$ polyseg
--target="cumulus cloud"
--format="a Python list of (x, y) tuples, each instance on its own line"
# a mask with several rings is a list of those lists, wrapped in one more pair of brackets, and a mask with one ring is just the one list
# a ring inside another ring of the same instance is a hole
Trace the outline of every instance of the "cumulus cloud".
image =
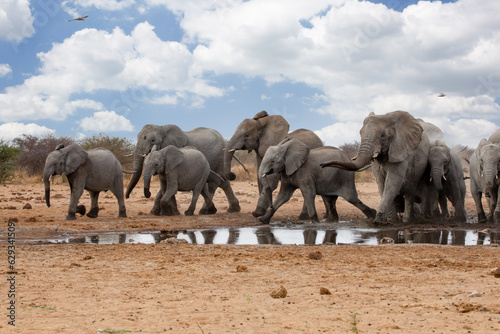
[(71, 14), (73, 14), (76, 18), (76, 10), (81, 8), (86, 9), (92, 7), (94, 7), (100, 10), (104, 10), (113, 11), (122, 10), (134, 4), (136, 2), (133, 0), (123, 0), (119, 1), (115, 0), (74, 0), (70, 1), (63, 1), (62, 4), (63, 8)]
[(348, 143), (352, 143), (356, 141), (360, 141), (359, 131), (363, 123), (353, 122), (348, 122), (344, 123), (340, 122), (337, 122), (333, 124), (325, 127), (320, 130), (314, 131), (320, 138), (326, 144), (338, 147), (344, 144)]
[(0, 139), (7, 141), (10, 141), (17, 137), (19, 137), (24, 134), (29, 135), (37, 136), (41, 136), (49, 134), (54, 134), (55, 131), (44, 126), (42, 126), (32, 123), (27, 124), (15, 122), (5, 123), (0, 125)]
[[(177, 42), (163, 41), (155, 34), (153, 26), (146, 22), (137, 25), (129, 36), (118, 27), (110, 32), (93, 29), (85, 29), (78, 31), (61, 43), (55, 43), (50, 51), (37, 54), (41, 62), (40, 74), (26, 79), (23, 84), (6, 88), (4, 93), (0, 95), (0, 121), (15, 121), (25, 119), (53, 119), (62, 120), (73, 113), (79, 108), (90, 108), (86, 103), (71, 100), (71, 96), (75, 94), (91, 93), (104, 89), (118, 91), (134, 90), (146, 100), (155, 92), (177, 92), (195, 107), (202, 105), (205, 98), (223, 95), (224, 90), (211, 85), (194, 68), (193, 57), (186, 45)], [(165, 100), (165, 103), (172, 103), (172, 100)], [(90, 109), (97, 109), (91, 105)]]
[(5, 0), (0, 2), (0, 39), (12, 42), (19, 42), (25, 38), (32, 36), (34, 32), (33, 24), (34, 20), (30, 9), (28, 0)]
[(0, 64), (0, 77), (3, 77), (8, 75), (12, 73), (12, 70), (9, 64)]
[(130, 121), (126, 117), (117, 114), (113, 111), (100, 111), (94, 113), (92, 117), (87, 117), (83, 118), (80, 122), (80, 126), (83, 131), (94, 132), (104, 132), (131, 131), (135, 131)]

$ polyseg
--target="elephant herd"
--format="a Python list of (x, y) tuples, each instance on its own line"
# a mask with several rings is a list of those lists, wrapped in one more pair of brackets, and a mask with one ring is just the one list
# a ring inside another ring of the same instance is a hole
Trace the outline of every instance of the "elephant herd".
[[(339, 196), (355, 206), (376, 224), (390, 224), (398, 222), (400, 212), (404, 223), (417, 218), (449, 218), (461, 222), (466, 222), (464, 172), (460, 155), (446, 145), (442, 131), (437, 126), (416, 118), (404, 111), (396, 111), (381, 115), (369, 114), (360, 131), (361, 139), (356, 158), (350, 159), (344, 151), (335, 147), (325, 146), (314, 132), (302, 128), (289, 133), (289, 123), (281, 116), (261, 111), (252, 118), (243, 120), (228, 142), (215, 130), (201, 127), (185, 132), (175, 125), (147, 125), (139, 132), (133, 156), (133, 174), (124, 194), (122, 166), (110, 151), (100, 148), (86, 151), (77, 144), (66, 146), (60, 145), (47, 156), (43, 175), (46, 203), (50, 207), (50, 179), (52, 175), (65, 173), (72, 191), (66, 220), (75, 219), (75, 213), (85, 214), (85, 207), (77, 204), (85, 188), (91, 195), (91, 208), (87, 215), (94, 218), (99, 214), (98, 197), (100, 192), (110, 190), (116, 196), (119, 206), (119, 217), (126, 217), (125, 202), (144, 173), (144, 196), (150, 198), (150, 179), (158, 174), (161, 188), (155, 198), (151, 213), (155, 215), (179, 215), (175, 198), (176, 191), (193, 191), (192, 202), (184, 214), (193, 215), (200, 194), (205, 200), (199, 214), (215, 214), (217, 210), (212, 200), (217, 187), (223, 190), (229, 204), (227, 212), (240, 212), (240, 206), (230, 183), (236, 176), (230, 169), (237, 150), (254, 151), (257, 158), (259, 199), (252, 215), (264, 223), (269, 223), (276, 210), (290, 199), (296, 188), (300, 189), (304, 199), (300, 220), (319, 220), (315, 206), (316, 194), (322, 197), (326, 211), (323, 220), (334, 222), (340, 219), (335, 205)], [(500, 221), (499, 188), (500, 154), (500, 129), (487, 139), (483, 138), (470, 158), (470, 190), (475, 203), (479, 222)], [(355, 184), (355, 172), (371, 166), (377, 183), (381, 200), (376, 210), (365, 205), (358, 197)], [(482, 205), (482, 193), (486, 197), (490, 212), (488, 219)], [(272, 195), (279, 183), (281, 188), (273, 202)], [(448, 209), (448, 200), (453, 207), (452, 215)]]

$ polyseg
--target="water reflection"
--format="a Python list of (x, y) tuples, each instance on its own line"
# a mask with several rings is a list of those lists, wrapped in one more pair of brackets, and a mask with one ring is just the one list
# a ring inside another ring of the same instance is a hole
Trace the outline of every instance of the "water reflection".
[(305, 227), (279, 227), (266, 226), (262, 227), (223, 228), (211, 229), (201, 229), (182, 231), (174, 231), (154, 233), (135, 233), (127, 234), (123, 233), (105, 234), (56, 240), (51, 243), (95, 244), (143, 243), (147, 244), (158, 243), (165, 239), (173, 237), (179, 239), (183, 239), (192, 244), (225, 244), (246, 245), (269, 244), (277, 245), (294, 244), (299, 245), (336, 244), (376, 245), (384, 238), (391, 238), (396, 244), (409, 243), (419, 243), (449, 245), (487, 245), (500, 242), (500, 232), (484, 233), (472, 230), (449, 230), (445, 229), (433, 230), (388, 229), (368, 228), (330, 228), (309, 226)]

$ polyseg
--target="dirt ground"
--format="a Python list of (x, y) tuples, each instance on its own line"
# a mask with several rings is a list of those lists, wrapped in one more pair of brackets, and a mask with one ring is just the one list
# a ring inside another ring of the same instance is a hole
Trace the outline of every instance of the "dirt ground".
[[(77, 215), (77, 221), (64, 221), (68, 204), (69, 186), (62, 184), (52, 186), (51, 208), (45, 206), (43, 183), (0, 185), (0, 196), (2, 273), (3, 273), (0, 333), (317, 333), (498, 333), (500, 329), (500, 279), (491, 274), (491, 269), (500, 267), (500, 249), (497, 245), (461, 246), (411, 244), (383, 244), (375, 246), (331, 245), (202, 245), (179, 243), (97, 245), (93, 244), (69, 244), (43, 245), (27, 240), (116, 231), (138, 232), (222, 226), (257, 226), (258, 222), (251, 214), (257, 199), (255, 182), (242, 181), (232, 183), (242, 207), (241, 213), (226, 213), (227, 202), (219, 189), (214, 201), (219, 210), (217, 214), (209, 216), (156, 217), (149, 214), (153, 199), (145, 199), (139, 187), (126, 202), (128, 218), (117, 218), (118, 206), (111, 193), (101, 194), (99, 218), (93, 219)], [(302, 205), (300, 195), (295, 196), (275, 214), (273, 221), (296, 219)], [(359, 198), (370, 206), (377, 208), (379, 197), (375, 183), (358, 183)], [(15, 269), (8, 267), (7, 221), (15, 221)], [(362, 218), (362, 213), (339, 198), (338, 209), (341, 220)], [(178, 201), (181, 213), (187, 208), (191, 194), (179, 194)], [(9, 325), (8, 310), (10, 300), (15, 300), (15, 326)], [(500, 226), (469, 223), (468, 228), (498, 230)], [(476, 215), (470, 194), (467, 200), (467, 214)], [(91, 202), (87, 193), (80, 200), (88, 208)], [(8, 297), (11, 288), (15, 287), (15, 298)], [(322, 216), (324, 208), (318, 201), (318, 212)], [(13, 286), (6, 280), (15, 275)]]

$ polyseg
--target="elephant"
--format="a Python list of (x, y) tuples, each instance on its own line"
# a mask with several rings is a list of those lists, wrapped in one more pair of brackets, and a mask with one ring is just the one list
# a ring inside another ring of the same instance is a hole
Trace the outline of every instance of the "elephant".
[[(69, 208), (65, 220), (76, 220), (75, 214), (78, 202), (85, 188), (89, 193), (91, 198), (91, 209), (86, 215), (91, 218), (97, 218), (99, 209), (98, 204), (98, 197), (100, 192), (110, 190), (114, 194), (118, 201), (119, 207), (119, 213), (118, 217), (127, 217), (124, 199), (122, 167), (117, 159), (111, 151), (103, 148), (98, 148), (86, 151), (79, 144), (73, 144), (66, 146), (59, 144), (56, 149), (47, 156), (43, 174), (43, 179), (45, 186), (46, 205), (50, 208), (50, 179), (52, 175), (59, 175), (64, 172), (70, 185), (71, 193)], [(84, 214), (85, 210), (83, 206), (78, 207), (80, 213)]]
[(466, 222), (465, 202), (466, 188), (462, 163), (459, 154), (453, 151), (440, 139), (431, 143), (429, 150), (428, 161), (428, 166), (424, 175), (424, 180), (428, 183), (433, 182), (427, 186), (433, 194), (428, 194), (430, 198), (438, 197), (443, 217), (449, 218), (449, 213), (447, 207), (447, 199), (449, 199), (455, 209), (454, 220), (458, 222)]
[(336, 167), (349, 170), (357, 170), (367, 165), (372, 161), (372, 168), (378, 187), (381, 199), (374, 222), (376, 224), (386, 224), (395, 222), (399, 219), (396, 214), (395, 200), (398, 195), (402, 195), (404, 199), (404, 207), (403, 222), (409, 222), (412, 217), (415, 198), (419, 184), (426, 167), (430, 143), (421, 123), (409, 113), (404, 111), (396, 111), (381, 115), (371, 113), (365, 119), (360, 131), (361, 141), (357, 156), (353, 160), (348, 162), (335, 160), (325, 161), (320, 165), (324, 167)]
[[(204, 154), (210, 166), (210, 169), (220, 175), (224, 173), (224, 169), (223, 161), (226, 142), (219, 132), (213, 129), (201, 127), (185, 132), (177, 126), (172, 124), (160, 126), (149, 124), (144, 126), (137, 136), (137, 143), (133, 155), (133, 168), (135, 172), (130, 181), (127, 187), (126, 194), (127, 199), (139, 180), (143, 171), (144, 156), (149, 153), (154, 145), (157, 145), (159, 149), (171, 145), (175, 146), (179, 148), (186, 146), (193, 146)], [(208, 191), (212, 198), (218, 186), (222, 188), (229, 202), (228, 212), (240, 212), (240, 207), (239, 202), (234, 193), (229, 180), (217, 177), (209, 176), (208, 183)], [(159, 215), (160, 211), (160, 203), (161, 195), (157, 194), (155, 203), (151, 211), (152, 214)], [(178, 214), (174, 197), (173, 196), (171, 205), (173, 208), (173, 213)], [(203, 214), (215, 213), (207, 209), (204, 205), (200, 212)]]
[[(500, 222), (499, 184), (500, 166), (500, 128), (487, 140), (483, 138), (476, 149), (471, 156), (470, 161), (470, 190), (475, 203), (479, 223), (484, 223), (491, 221), (496, 223)], [(487, 218), (482, 203), (482, 195), (484, 192), (490, 212), (488, 219)]]
[(267, 209), (266, 214), (257, 218), (264, 223), (268, 223), (278, 208), (289, 200), (297, 188), (301, 190), (309, 219), (318, 222), (318, 218), (314, 202), (316, 195), (321, 195), (325, 204), (329, 206), (327, 221), (337, 222), (339, 218), (336, 208), (336, 202), (339, 195), (362, 211), (368, 218), (375, 218), (376, 211), (359, 200), (355, 186), (355, 177), (354, 172), (335, 168), (322, 169), (319, 163), (325, 159), (348, 162), (349, 158), (345, 152), (337, 148), (328, 146), (312, 149), (297, 139), (286, 139), (277, 145), (269, 147), (263, 159), (259, 169), (259, 177), (264, 178), (275, 173), (281, 175), (281, 186), (278, 194), (272, 205)]
[[(257, 169), (259, 169), (263, 158), (268, 148), (271, 146), (279, 144), (285, 138), (296, 139), (300, 140), (311, 148), (323, 147), (323, 143), (319, 137), (312, 131), (305, 129), (297, 129), (289, 134), (289, 123), (280, 115), (270, 115), (264, 110), (255, 115), (252, 119), (244, 119), (238, 126), (235, 132), (227, 144), (224, 155), (224, 167), (225, 177), (231, 180), (235, 180), (235, 175), (231, 171), (231, 165), (232, 159), (236, 150), (247, 150), (248, 152), (255, 151), (257, 163)], [(268, 176), (268, 185), (264, 188), (259, 177), (257, 178), (260, 197), (259, 197), (256, 208), (252, 213), (255, 218), (263, 215), (272, 202), (272, 191), (277, 188), (279, 181), (279, 174)], [(306, 215), (305, 206), (302, 212), (302, 216)]]
[(153, 175), (159, 175), (161, 187), (160, 214), (164, 215), (169, 213), (165, 209), (171, 198), (179, 191), (192, 191), (193, 195), (189, 208), (185, 211), (185, 215), (189, 216), (193, 215), (199, 195), (202, 194), (208, 209), (216, 211), (207, 187), (207, 180), (211, 172), (209, 163), (204, 155), (200, 151), (193, 147), (189, 146), (178, 148), (172, 145), (169, 145), (161, 149), (154, 145), (151, 151), (146, 157), (144, 161), (144, 194), (147, 199), (151, 196), (150, 190), (150, 180)]

